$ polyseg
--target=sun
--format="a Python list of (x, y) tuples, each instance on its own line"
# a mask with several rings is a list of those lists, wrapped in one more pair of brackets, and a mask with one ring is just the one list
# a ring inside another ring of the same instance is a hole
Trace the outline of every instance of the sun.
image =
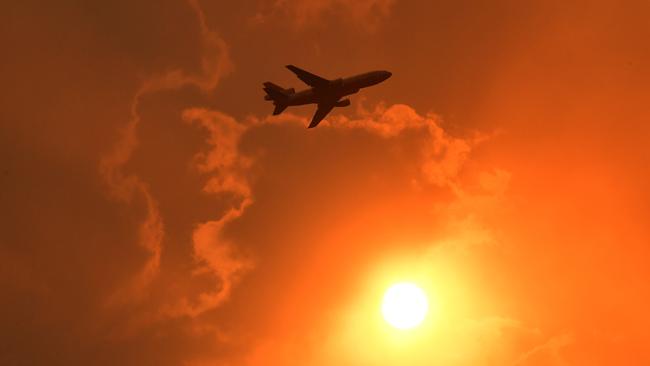
[(397, 329), (405, 330), (414, 328), (421, 324), (425, 318), (427, 314), (429, 306), (427, 297), (423, 290), (415, 284), (407, 282), (402, 282), (393, 285), (385, 292), (381, 308), (382, 314), (386, 322)]

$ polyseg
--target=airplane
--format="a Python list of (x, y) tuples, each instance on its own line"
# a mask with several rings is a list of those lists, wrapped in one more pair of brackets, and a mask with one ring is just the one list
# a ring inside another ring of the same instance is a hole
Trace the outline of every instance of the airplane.
[(317, 110), (307, 128), (315, 128), (327, 114), (335, 107), (344, 107), (350, 105), (350, 99), (340, 99), (345, 96), (357, 93), (360, 89), (375, 85), (391, 77), (392, 73), (387, 71), (374, 71), (346, 78), (341, 78), (333, 80), (329, 80), (299, 68), (293, 65), (287, 65), (286, 68), (295, 73), (298, 78), (307, 84), (310, 88), (296, 93), (294, 88), (285, 89), (271, 82), (265, 82), (263, 89), (266, 93), (265, 100), (273, 101), (275, 108), (272, 115), (277, 115), (281, 113), (289, 106), (294, 106), (310, 104), (318, 104)]

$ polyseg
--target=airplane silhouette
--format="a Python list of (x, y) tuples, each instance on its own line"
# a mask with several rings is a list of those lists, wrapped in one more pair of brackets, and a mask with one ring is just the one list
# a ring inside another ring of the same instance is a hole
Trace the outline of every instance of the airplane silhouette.
[(293, 65), (285, 66), (301, 80), (312, 88), (297, 92), (293, 88), (285, 89), (271, 82), (265, 82), (263, 90), (267, 93), (264, 100), (272, 100), (275, 107), (272, 115), (278, 115), (289, 106), (293, 106), (311, 104), (318, 104), (317, 109), (308, 128), (316, 127), (325, 116), (335, 107), (344, 107), (350, 105), (350, 100), (346, 99), (340, 100), (341, 97), (357, 93), (361, 88), (365, 88), (379, 83), (391, 77), (392, 73), (385, 71), (373, 71), (346, 78), (341, 78), (333, 80), (329, 80), (299, 68)]

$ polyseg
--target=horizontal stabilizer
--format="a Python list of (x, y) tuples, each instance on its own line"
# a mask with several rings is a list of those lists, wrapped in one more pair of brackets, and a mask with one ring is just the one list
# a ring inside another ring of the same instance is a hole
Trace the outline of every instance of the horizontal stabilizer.
[(277, 104), (276, 103), (275, 108), (273, 112), (273, 115), (277, 115), (283, 112), (287, 107), (287, 105), (285, 104)]
[(272, 115), (277, 115), (281, 113), (288, 107), (289, 101), (290, 96), (295, 93), (294, 88), (285, 89), (271, 82), (265, 82), (263, 90), (267, 93), (264, 100), (272, 100), (275, 107)]

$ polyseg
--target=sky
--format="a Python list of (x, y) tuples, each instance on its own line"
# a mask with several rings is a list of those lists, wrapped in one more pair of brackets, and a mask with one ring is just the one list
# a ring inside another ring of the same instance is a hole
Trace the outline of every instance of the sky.
[[(650, 365), (650, 226), (650, 114), (648, 1), (565, 1), (253, 0), (231, 1), (184, 0), (44, 3), (30, 0), (4, 4), (0, 19), (2, 97), (0, 101), (0, 201), (4, 213), (0, 225), (0, 365), (386, 365), (513, 366)], [(351, 97), (352, 106), (335, 109), (316, 129), (306, 129), (314, 106), (293, 107), (276, 117), (261, 88), (265, 80), (300, 89), (306, 86), (283, 66), (291, 63), (329, 79), (375, 70), (391, 70), (392, 78)], [(431, 308), (423, 325), (411, 331), (392, 330), (380, 317), (381, 297), (387, 286), (398, 281), (416, 282), (428, 295)]]

